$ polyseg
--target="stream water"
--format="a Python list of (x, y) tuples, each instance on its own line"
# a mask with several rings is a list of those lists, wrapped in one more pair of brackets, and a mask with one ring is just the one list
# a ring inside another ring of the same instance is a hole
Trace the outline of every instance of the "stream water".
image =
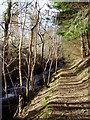
[[(34, 84), (34, 88), (35, 92), (37, 92), (41, 89), (44, 84), (43, 77), (43, 72), (42, 72), (38, 74), (35, 74), (33, 77)], [(59, 69), (63, 67), (64, 63), (64, 62), (60, 60), (58, 63), (58, 65), (57, 69)], [(26, 87), (26, 82), (27, 82), (26, 78), (23, 78), (23, 87)], [(47, 81), (49, 70), (46, 70), (45, 73), (45, 78)], [(11, 93), (13, 92), (11, 91), (13, 87), (14, 86), (8, 86), (8, 90), (10, 94)], [(54, 72), (55, 72), (55, 68), (53, 67), (50, 72), (51, 77)], [(20, 87), (20, 82), (18, 81), (15, 83), (15, 87)], [(30, 88), (31, 90), (31, 86), (30, 84)]]

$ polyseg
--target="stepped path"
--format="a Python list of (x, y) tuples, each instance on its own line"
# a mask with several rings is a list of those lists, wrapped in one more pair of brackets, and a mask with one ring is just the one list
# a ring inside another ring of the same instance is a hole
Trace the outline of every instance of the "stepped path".
[(86, 59), (87, 60), (83, 62), (81, 61), (75, 64), (74, 66), (70, 67), (66, 67), (66, 66), (62, 69), (57, 71), (57, 73), (54, 73), (52, 77), (52, 81), (50, 85), (50, 88), (43, 88), (34, 99), (34, 100), (25, 107), (22, 114), (21, 113), (21, 118), (27, 120), (90, 120), (90, 110), (89, 112), (90, 106), (90, 101), (89, 96), (90, 94), (88, 93), (89, 89), (88, 87), (89, 87), (88, 67), (90, 60)]

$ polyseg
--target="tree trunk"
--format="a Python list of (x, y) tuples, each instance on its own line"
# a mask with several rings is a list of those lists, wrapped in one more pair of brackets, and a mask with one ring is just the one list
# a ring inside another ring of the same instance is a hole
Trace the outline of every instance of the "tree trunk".
[(44, 42), (42, 42), (42, 59), (41, 63), (42, 69), (44, 66), (44, 58), (43, 60), (44, 56)]
[[(32, 56), (33, 58), (32, 50), (33, 36), (33, 32), (34, 30), (37, 26), (39, 19), (39, 15), (40, 11), (38, 11), (37, 19), (36, 23), (31, 29), (31, 40), (29, 46), (29, 58), (28, 71), (28, 75), (27, 84), (26, 88), (27, 86), (26, 91), (27, 89), (26, 93), (27, 97), (26, 95), (27, 99), (28, 101), (30, 96), (28, 95), (30, 94), (29, 91), (29, 86), (31, 74), (32, 66)], [(32, 82), (32, 86), (33, 88), (33, 84)], [(33, 75), (33, 74), (32, 73), (32, 75)]]
[(90, 55), (90, 30), (88, 30), (87, 33), (87, 46), (88, 44), (87, 48), (88, 56)]
[(27, 78), (26, 89), (26, 99), (28, 103), (29, 100), (29, 78)]
[(9, 99), (8, 98), (8, 94), (7, 83), (5, 71), (5, 50), (7, 45), (8, 44), (4, 45), (3, 52), (3, 74), (4, 78), (5, 90), (7, 100), (9, 107), (10, 112), (11, 112)]
[(34, 91), (34, 87), (33, 74), (36, 62), (37, 52), (37, 26), (35, 32), (36, 32), (35, 41), (35, 53), (33, 54), (35, 54), (34, 58), (34, 62), (32, 66), (31, 75), (31, 80), (32, 92), (33, 95)]
[[(5, 59), (7, 55), (8, 57), (8, 29), (10, 21), (11, 15), (11, 0), (10, 1), (9, 3), (8, 1), (8, 11), (6, 16), (5, 14), (5, 24), (4, 37), (4, 41), (3, 54), (3, 73), (5, 86), (6, 97), (8, 102), (9, 108), (10, 110), (10, 103), (8, 97), (7, 83), (5, 71)], [(11, 113), (11, 110), (10, 111)]]
[(51, 72), (50, 74), (51, 70), (53, 61), (53, 58), (52, 58), (49, 69), (48, 80), (48, 86), (50, 82), (50, 78)]
[(57, 51), (57, 39), (56, 37), (55, 44), (55, 57), (56, 63), (55, 68), (55, 72), (57, 72), (57, 64), (58, 60)]
[(22, 66), (21, 53), (22, 47), (23, 35), (22, 22), (22, 17), (21, 16), (22, 12), (21, 10), (20, 17), (20, 21), (21, 27), (20, 25), (21, 29), (20, 41), (19, 46), (19, 72), (20, 84), (21, 90), (23, 95), (23, 85), (22, 74), (22, 70), (21, 66)]
[(7, 67), (7, 72), (9, 73), (9, 77), (11, 81), (11, 83), (14, 89), (14, 92), (17, 98), (17, 94), (13, 81), (11, 75), (9, 72), (9, 69)]
[[(30, 79), (31, 75), (32, 63), (32, 48), (33, 36), (33, 29), (31, 29), (31, 41), (29, 47), (29, 58), (28, 71), (28, 76), (26, 89), (26, 93), (27, 101), (29, 101), (30, 96), (29, 95), (30, 87), (29, 89), (30, 85)], [(33, 87), (33, 84), (32, 85)]]
[[(21, 27), (20, 25), (21, 29), (21, 34), (20, 38), (19, 51), (19, 71), (20, 83), (22, 95), (23, 98), (23, 85), (22, 72), (22, 59), (21, 54), (22, 50), (21, 52), (22, 48), (23, 36), (25, 23), (26, 22), (26, 18), (27, 6), (27, 0), (26, 1), (25, 12), (25, 16), (24, 21), (22, 26), (22, 10), (21, 8), (20, 19), (20, 23)], [(20, 5), (21, 5), (21, 4), (20, 3)]]
[(6, 97), (8, 100), (8, 93), (7, 86), (7, 82), (5, 72), (5, 49), (7, 45), (4, 45), (3, 52), (3, 71), (4, 79), (5, 87)]
[(21, 59), (21, 51), (22, 47), (21, 42), (23, 41), (20, 40), (19, 53), (19, 73), (20, 81), (21, 91), (23, 88), (23, 82), (22, 77), (22, 73), (21, 64), (22, 66)]
[(85, 58), (86, 57), (85, 48), (84, 35), (82, 33), (81, 40), (81, 54), (82, 58)]
[(43, 80), (46, 87), (48, 87), (47, 82), (47, 80), (45, 78), (45, 72), (47, 68), (47, 66), (51, 56), (51, 51), (48, 52), (50, 52), (49, 55), (47, 62), (46, 62), (43, 74)]
[(85, 57), (90, 55), (90, 44), (89, 31), (87, 31), (87, 32), (82, 34), (81, 39), (81, 52), (82, 58), (86, 58)]

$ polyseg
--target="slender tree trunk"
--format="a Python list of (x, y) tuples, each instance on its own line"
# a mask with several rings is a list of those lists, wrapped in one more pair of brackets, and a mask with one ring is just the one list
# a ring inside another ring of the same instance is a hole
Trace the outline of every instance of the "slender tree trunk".
[(49, 69), (48, 80), (48, 86), (50, 82), (50, 78), (51, 72), (50, 74), (51, 70), (53, 61), (53, 58), (52, 58)]
[(51, 56), (51, 60), (49, 69), (48, 80), (48, 86), (50, 82), (50, 78), (51, 72), (50, 74), (52, 66), (54, 58), (55, 51), (54, 48), (55, 50), (54, 45), (52, 40), (52, 44), (51, 53), (52, 51)]
[(7, 86), (7, 82), (5, 72), (5, 49), (7, 45), (8, 44), (4, 45), (3, 52), (3, 71), (4, 79), (5, 87), (6, 97), (8, 100), (8, 93)]
[(26, 89), (26, 99), (28, 103), (29, 100), (29, 78), (27, 78)]
[(43, 69), (44, 66), (44, 42), (42, 42), (42, 58), (41, 65)]
[(29, 46), (29, 57), (28, 70), (28, 75), (26, 87), (26, 93), (27, 101), (29, 101), (29, 97), (30, 97), (29, 93), (30, 87), (30, 81), (31, 69), (32, 57), (32, 42), (33, 34), (33, 30), (31, 30), (31, 40)]
[[(31, 71), (33, 71), (32, 66), (32, 59), (33, 55), (32, 50), (33, 36), (34, 38), (33, 33), (34, 29), (36, 28), (39, 20), (39, 15), (40, 11), (38, 11), (37, 19), (36, 23), (31, 29), (31, 40), (29, 46), (29, 60), (28, 69), (28, 73), (27, 86), (25, 87), (27, 87), (26, 91), (27, 89), (26, 93), (27, 97), (26, 95), (28, 101), (30, 96), (29, 93), (30, 95), (29, 90), (29, 86), (31, 75)], [(33, 81), (32, 83), (32, 88), (33, 86)], [(33, 77), (33, 74), (32, 75)]]
[(23, 95), (23, 86), (22, 73), (22, 67), (21, 69), (22, 64), (22, 60), (20, 59), (22, 59), (21, 54), (22, 50), (21, 52), (22, 48), (23, 37), (23, 33), (22, 22), (22, 11), (21, 9), (20, 17), (20, 21), (21, 27), (20, 25), (21, 28), (20, 33), (21, 31), (20, 37), (19, 50), (19, 72), (20, 84), (21, 90)]
[[(23, 36), (23, 32), (20, 39), (19, 50), (19, 74), (20, 82), (21, 92), (22, 96), (21, 94), (21, 99), (23, 99), (23, 85), (22, 72), (22, 62), (21, 58), (22, 60), (21, 54), (22, 46)], [(21, 103), (22, 104), (23, 104), (22, 100)], [(22, 111), (22, 107), (18, 107), (21, 108)]]
[(57, 49), (56, 52), (56, 63), (55, 68), (55, 72), (57, 72), (57, 61), (58, 63), (57, 54)]
[(8, 12), (6, 17), (5, 15), (5, 24), (4, 37), (4, 41), (3, 54), (3, 73), (5, 86), (6, 97), (8, 102), (10, 112), (11, 112), (9, 98), (8, 100), (8, 96), (7, 83), (5, 71), (5, 63), (6, 55), (8, 58), (8, 30), (10, 22), (11, 16), (11, 0), (10, 1), (9, 3), (8, 1)]
[[(30, 95), (29, 90), (30, 90), (29, 86), (30, 88), (30, 78), (32, 79), (34, 78), (31, 78), (33, 75), (31, 75), (32, 65), (32, 55), (33, 57), (32, 53), (32, 49), (33, 35), (33, 29), (31, 29), (31, 39), (29, 47), (29, 59), (28, 72), (28, 76), (26, 89), (26, 93), (27, 101), (29, 101)], [(33, 87), (33, 82), (31, 82), (31, 86)]]
[(81, 54), (82, 58), (85, 58), (86, 57), (85, 50), (84, 37), (84, 35), (82, 33), (81, 40)]
[(88, 30), (87, 33), (87, 54), (89, 57), (90, 53), (90, 30)]
[[(22, 100), (23, 98), (23, 85), (22, 72), (22, 55), (21, 57), (22, 50), (23, 36), (25, 23), (26, 22), (26, 18), (27, 6), (27, 0), (26, 1), (25, 14), (25, 16), (23, 24), (22, 23), (22, 11), (21, 9), (20, 17), (20, 21), (21, 27), (20, 25), (21, 29), (20, 39), (19, 48), (19, 72), (20, 84), (22, 96)], [(20, 5), (21, 7), (21, 4)], [(23, 104), (23, 103), (22, 102), (22, 104)]]
[(87, 32), (85, 33), (83, 33), (81, 37), (81, 52), (82, 58), (86, 58), (84, 57), (89, 56), (90, 52), (90, 42), (89, 33)]
[[(30, 77), (31, 77), (32, 65), (32, 59), (33, 55), (32, 48), (33, 36), (33, 28), (31, 31), (31, 38), (30, 51), (30, 67), (29, 65), (30, 69)], [(32, 84), (32, 90), (33, 88), (33, 82)]]
[(20, 81), (21, 91), (23, 89), (23, 85), (22, 74), (22, 70), (21, 65), (22, 67), (21, 59), (21, 55), (22, 45), (21, 41), (22, 43), (22, 40), (20, 40), (19, 51), (19, 73)]
[[(44, 62), (44, 44), (45, 46), (44, 41), (44, 35), (42, 35), (38, 33), (38, 34), (41, 39), (42, 44), (41, 47), (41, 58), (42, 56), (41, 64), (42, 68), (44, 68), (44, 64), (43, 66)], [(39, 31), (40, 33), (40, 30)]]
[(35, 33), (36, 33), (35, 40), (35, 49), (34, 62), (32, 66), (31, 75), (31, 83), (32, 89), (32, 93), (34, 93), (34, 87), (33, 74), (36, 62), (37, 52), (37, 28), (36, 26)]
[(48, 59), (45, 65), (45, 66), (43, 74), (43, 78), (45, 86), (48, 87), (47, 82), (47, 80), (45, 78), (45, 72), (47, 68), (47, 66), (51, 56), (51, 51), (50, 51)]
[(7, 45), (8, 44), (4, 45), (3, 52), (3, 74), (4, 78), (5, 90), (7, 101), (9, 106), (9, 110), (11, 114), (10, 102), (8, 98), (8, 94), (7, 83), (5, 71), (5, 50)]
[(17, 98), (17, 92), (16, 92), (14, 84), (10, 73), (9, 72), (9, 71), (8, 67), (7, 70), (9, 74), (9, 77), (11, 81), (11, 83), (14, 89), (14, 92)]
[(57, 50), (57, 39), (56, 37), (55, 44), (55, 58), (56, 62), (55, 67), (55, 72), (57, 72), (57, 65), (58, 61)]
[(32, 93), (34, 93), (34, 87), (33, 74), (36, 62), (36, 56), (34, 59), (34, 63), (32, 67), (31, 76), (31, 83), (32, 89)]

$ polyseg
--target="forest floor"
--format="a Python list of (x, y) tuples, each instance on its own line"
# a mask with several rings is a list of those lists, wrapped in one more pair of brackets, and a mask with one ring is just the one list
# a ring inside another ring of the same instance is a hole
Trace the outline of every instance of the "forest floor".
[(18, 119), (27, 120), (90, 120), (90, 104), (89, 81), (90, 83), (89, 78), (90, 80), (89, 69), (90, 57), (87, 58), (83, 60), (80, 60), (72, 65), (70, 67), (70, 64), (66, 66), (66, 65), (61, 69), (56, 72), (58, 73), (54, 73), (51, 80), (50, 87), (51, 88), (42, 88), (35, 98), (24, 108), (22, 113), (19, 117)]

